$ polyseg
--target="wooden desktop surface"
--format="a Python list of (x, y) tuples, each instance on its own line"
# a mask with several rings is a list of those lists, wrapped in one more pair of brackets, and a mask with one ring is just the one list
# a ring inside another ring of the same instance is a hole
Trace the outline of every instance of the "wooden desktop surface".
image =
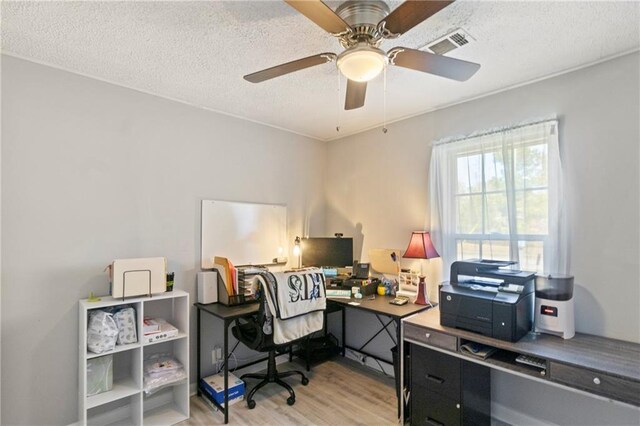
[(511, 342), (500, 340), (459, 329), (442, 326), (440, 322), (440, 311), (436, 308), (418, 314), (404, 320), (404, 323), (432, 330), (460, 338), (506, 350), (529, 355), (606, 373), (617, 376), (640, 381), (640, 344), (587, 334), (576, 333), (574, 337), (566, 340), (559, 337), (547, 334), (535, 334), (529, 333), (517, 342)]
[[(397, 319), (403, 318), (425, 310), (431, 307), (428, 305), (420, 305), (409, 302), (404, 305), (396, 305), (388, 303), (395, 298), (391, 296), (385, 296), (375, 295), (375, 299), (371, 300), (369, 296), (365, 296), (361, 299), (357, 299), (352, 297), (350, 299), (342, 298), (327, 298), (328, 303), (333, 303), (351, 308), (364, 310), (374, 313), (380, 314)], [(352, 302), (360, 303), (358, 305), (349, 304)]]
[(195, 306), (200, 310), (224, 320), (231, 320), (244, 317), (258, 312), (259, 308), (259, 303), (250, 303), (241, 305), (227, 306), (220, 303), (214, 303), (208, 304), (196, 303)]
[[(336, 298), (327, 298), (327, 302), (352, 308), (365, 310), (374, 313), (382, 314), (398, 320), (430, 308), (430, 305), (418, 305), (410, 302), (401, 306), (388, 303), (394, 298), (390, 296), (384, 296), (376, 295), (374, 300), (369, 299), (370, 296), (365, 296), (361, 299), (349, 298), (350, 299)], [(218, 303), (205, 304), (197, 303), (195, 305), (198, 309), (222, 319), (231, 319), (240, 318), (257, 312), (259, 308), (259, 303), (251, 303), (242, 305), (228, 306)], [(359, 303), (359, 305), (350, 305), (351, 302)]]

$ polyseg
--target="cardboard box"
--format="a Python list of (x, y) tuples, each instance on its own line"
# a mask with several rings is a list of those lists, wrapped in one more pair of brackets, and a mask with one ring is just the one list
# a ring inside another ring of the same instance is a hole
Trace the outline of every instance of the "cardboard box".
[[(214, 404), (209, 398), (203, 397), (202, 399), (213, 409), (218, 412), (219, 408), (219, 407)], [(244, 395), (242, 395), (242, 396), (234, 398), (229, 401), (229, 407), (235, 404), (244, 400)]]
[[(201, 379), (200, 383), (201, 390), (207, 394), (220, 405), (224, 404), (224, 373), (220, 373)], [(230, 373), (228, 375), (228, 384), (229, 388), (228, 391), (229, 403), (236, 402), (235, 400), (241, 399), (244, 397), (245, 389), (245, 385), (243, 381)]]
[(178, 329), (163, 319), (153, 319), (159, 326), (159, 330), (155, 332), (146, 332), (144, 335), (144, 339), (145, 343), (151, 343), (176, 337), (179, 333)]

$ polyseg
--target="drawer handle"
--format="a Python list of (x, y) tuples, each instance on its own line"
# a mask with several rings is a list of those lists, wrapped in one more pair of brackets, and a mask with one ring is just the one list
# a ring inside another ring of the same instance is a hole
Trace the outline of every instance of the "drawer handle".
[(444, 379), (428, 374), (426, 375), (426, 379), (427, 379), (438, 384), (442, 384), (444, 383)]
[(593, 380), (594, 384), (599, 385), (601, 382), (599, 378), (597, 377), (596, 376)]
[(444, 426), (444, 424), (440, 422), (436, 421), (436, 420), (429, 417), (426, 418), (426, 423), (431, 425), (438, 426)]

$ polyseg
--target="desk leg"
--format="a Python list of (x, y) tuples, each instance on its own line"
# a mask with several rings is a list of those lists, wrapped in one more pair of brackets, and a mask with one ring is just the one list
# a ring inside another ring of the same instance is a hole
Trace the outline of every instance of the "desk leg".
[(228, 344), (228, 323), (226, 319), (224, 322), (224, 342), (223, 347), (225, 359), (224, 370), (224, 423), (228, 425), (228, 416), (229, 412), (228, 399), (228, 367), (229, 363)]
[[(398, 368), (394, 370), (397, 371), (400, 377), (395, 377), (395, 381), (398, 383), (402, 383), (401, 378), (403, 374), (401, 370), (400, 366), (402, 366), (402, 359), (399, 357), (403, 356), (403, 352), (401, 346), (402, 345), (401, 338), (401, 321), (400, 317), (395, 319), (396, 331), (396, 352), (397, 356)], [(401, 415), (401, 404), (403, 404), (403, 390), (404, 389), (400, 388), (399, 396), (397, 393), (397, 415), (399, 419)]]
[(201, 333), (201, 311), (202, 310), (198, 309), (197, 316), (197, 364), (196, 362), (197, 368), (197, 374), (196, 378), (197, 382), (196, 381), (197, 396), (201, 396), (201, 392), (200, 390), (199, 383), (201, 376)]
[(342, 356), (344, 357), (346, 353), (346, 308), (342, 307), (341, 306), (342, 314), (342, 325), (341, 323), (342, 329), (342, 338), (341, 340), (342, 344)]

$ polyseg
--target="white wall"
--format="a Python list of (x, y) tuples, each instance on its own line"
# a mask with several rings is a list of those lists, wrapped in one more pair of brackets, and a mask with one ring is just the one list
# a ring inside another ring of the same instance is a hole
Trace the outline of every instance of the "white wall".
[[(114, 258), (160, 255), (168, 257), (170, 269), (176, 272), (176, 287), (188, 290), (195, 299), (194, 283), (199, 261), (199, 199), (212, 198), (289, 204), (290, 235), (353, 235), (364, 260), (369, 247), (405, 248), (411, 231), (427, 224), (427, 181), (431, 140), (555, 113), (561, 118), (561, 137), (569, 187), (568, 203), (572, 214), (572, 270), (576, 277), (577, 330), (640, 342), (638, 239), (639, 54), (635, 54), (545, 81), (390, 125), (386, 136), (379, 129), (326, 144), (9, 57), (2, 57), (2, 321), (2, 424), (66, 424), (76, 421), (77, 367), (77, 301), (93, 290), (104, 295), (108, 286), (101, 269)], [(637, 423), (639, 412), (519, 379), (495, 373), (493, 382), (494, 408), (509, 407), (517, 411), (509, 418), (561, 423), (622, 424)], [(366, 331), (349, 329), (349, 341), (367, 340)], [(429, 266), (430, 282), (438, 280), (438, 259)], [(389, 341), (384, 340), (376, 350), (388, 358)], [(325, 212), (321, 191), (324, 186), (329, 204)], [(530, 404), (544, 392), (545, 405)], [(195, 350), (195, 318), (192, 314), (192, 342)], [(195, 353), (192, 349), (192, 381), (195, 373)], [(373, 318), (356, 318), (360, 327)], [(211, 344), (222, 342), (220, 334), (215, 334)]]
[[(2, 150), (1, 137), (0, 140), (0, 422), (2, 418), (2, 373), (1, 369), (2, 361), (2, 303), (2, 259), (1, 255), (2, 251), (2, 225), (1, 227), (2, 219), (2, 200), (1, 196), (2, 192)], [(2, 93), (1, 74), (1, 65), (0, 68), (0, 94)], [(2, 120), (0, 120), (0, 135), (2, 128)], [(0, 103), (0, 117), (2, 108)], [(0, 65), (1, 63), (1, 57), (0, 59)]]
[[(195, 274), (200, 265), (200, 202), (202, 198), (288, 204), (290, 241), (306, 229), (312, 233), (323, 233), (324, 209), (321, 190), (325, 176), (326, 144), (292, 134), (188, 106), (3, 55), (2, 68), (2, 352), (2, 424), (67, 424), (77, 421), (77, 348), (78, 342), (77, 301), (94, 291), (101, 296), (109, 291), (103, 268), (115, 258), (167, 256), (169, 271), (176, 271), (176, 288), (188, 290), (195, 302)], [(195, 317), (192, 313), (192, 380), (195, 381)], [(213, 340), (223, 343), (217, 323)]]
[[(419, 116), (390, 125), (386, 135), (378, 129), (331, 142), (328, 149), (327, 200), (327, 233), (352, 231), (363, 236), (363, 258), (369, 249), (381, 247), (406, 248), (411, 230), (423, 228), (428, 222), (428, 166), (432, 141), (448, 136), (459, 135), (554, 114), (560, 118), (560, 141), (567, 182), (566, 200), (570, 215), (571, 231), (571, 270), (575, 277), (576, 331), (640, 342), (640, 336), (639, 164), (640, 70), (640, 55), (635, 53), (611, 61), (473, 101)], [(494, 404), (497, 412), (505, 405), (522, 415), (548, 422), (586, 424), (638, 424), (638, 411), (598, 401), (587, 396), (573, 395), (567, 399), (566, 392), (496, 373), (494, 377)], [(438, 279), (440, 263), (436, 259), (429, 271), (432, 283)], [(544, 408), (529, 402), (539, 396), (541, 386), (546, 395)], [(502, 420), (520, 423), (516, 417)], [(388, 349), (379, 347), (378, 352), (383, 353)]]

